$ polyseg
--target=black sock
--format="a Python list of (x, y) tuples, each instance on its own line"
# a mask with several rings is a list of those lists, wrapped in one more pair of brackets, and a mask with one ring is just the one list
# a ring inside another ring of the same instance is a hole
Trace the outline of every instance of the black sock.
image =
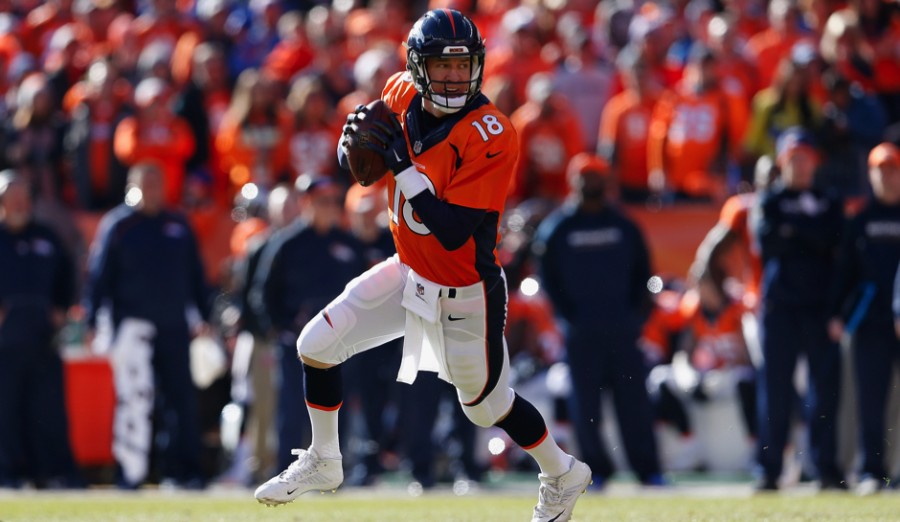
[(334, 409), (341, 406), (343, 391), (341, 367), (337, 366), (326, 369), (315, 368), (304, 363), (303, 365), (305, 380), (304, 384), (306, 401), (312, 405), (327, 410)]
[(546, 435), (547, 429), (544, 419), (535, 407), (529, 402), (523, 399), (516, 394), (510, 411), (505, 418), (494, 425), (503, 429), (516, 444), (523, 448), (528, 449), (539, 443)]

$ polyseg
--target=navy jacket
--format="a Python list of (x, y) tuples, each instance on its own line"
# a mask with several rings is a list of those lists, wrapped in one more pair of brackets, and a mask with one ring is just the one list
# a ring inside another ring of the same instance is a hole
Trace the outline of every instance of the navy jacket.
[(89, 326), (95, 325), (97, 310), (104, 305), (110, 305), (114, 322), (129, 317), (146, 319), (158, 326), (182, 324), (186, 321), (185, 310), (194, 304), (204, 319), (210, 316), (211, 294), (206, 282), (195, 236), (185, 217), (179, 213), (164, 211), (156, 216), (147, 216), (126, 205), (120, 205), (106, 214), (101, 221), (89, 259), (89, 278), (85, 304)]
[(892, 304), (894, 283), (900, 258), (900, 205), (887, 206), (874, 200), (847, 224), (841, 246), (838, 267), (829, 301), (831, 316), (840, 316), (847, 322), (856, 312), (864, 324), (890, 325), (893, 321)]
[(0, 326), (0, 345), (30, 346), (49, 342), (54, 332), (51, 321), (51, 312), (55, 309), (65, 311), (73, 304), (75, 296), (75, 266), (57, 235), (50, 228), (38, 223), (32, 222), (15, 234), (0, 223), (0, 306), (5, 316)]
[(268, 326), (282, 332), (298, 333), (309, 320), (342, 292), (345, 285), (353, 278), (361, 274), (367, 267), (359, 242), (351, 235), (339, 229), (334, 229), (321, 236), (301, 221), (297, 221), (289, 226), (278, 231), (263, 251), (254, 279), (250, 299), (259, 316), (267, 318)]
[(572, 327), (579, 329), (626, 332), (628, 336), (636, 336), (649, 308), (650, 300), (646, 284), (650, 276), (650, 264), (647, 245), (637, 225), (615, 208), (609, 207), (596, 214), (589, 214), (578, 211), (574, 206), (566, 206), (549, 215), (538, 228), (533, 249), (538, 261), (538, 268), (543, 285), (553, 304), (556, 313)]
[(777, 302), (794, 305), (824, 307), (843, 224), (843, 210), (841, 201), (835, 196), (814, 190), (800, 191), (789, 189), (779, 184), (763, 194), (757, 214), (752, 222), (759, 242), (763, 266), (762, 294), (764, 302), (771, 303)]

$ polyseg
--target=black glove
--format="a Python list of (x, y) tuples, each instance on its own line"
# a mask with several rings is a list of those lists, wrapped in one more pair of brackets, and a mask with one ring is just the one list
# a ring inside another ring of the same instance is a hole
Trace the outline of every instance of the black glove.
[(384, 159), (387, 166), (395, 176), (413, 165), (408, 151), (407, 142), (402, 127), (395, 117), (391, 117), (390, 125), (376, 120), (368, 131), (371, 139), (366, 141), (366, 146), (380, 154)]
[(342, 128), (342, 134), (340, 143), (345, 152), (349, 146), (349, 140), (350, 136), (356, 134), (358, 130), (358, 124), (360, 120), (360, 114), (366, 113), (367, 109), (365, 105), (359, 103), (353, 111), (347, 115), (346, 121)]

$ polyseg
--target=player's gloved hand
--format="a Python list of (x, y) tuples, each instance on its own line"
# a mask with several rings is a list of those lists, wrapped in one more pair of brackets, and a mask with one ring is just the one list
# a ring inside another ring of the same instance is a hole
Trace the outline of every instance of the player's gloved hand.
[(342, 128), (342, 135), (340, 143), (342, 148), (346, 151), (349, 146), (349, 140), (350, 136), (357, 133), (358, 129), (358, 124), (360, 120), (360, 115), (365, 113), (367, 111), (367, 107), (363, 104), (358, 104), (353, 112), (352, 112), (347, 115), (346, 121)]
[(369, 129), (371, 140), (367, 143), (368, 147), (377, 152), (384, 158), (386, 166), (396, 175), (413, 166), (409, 153), (405, 136), (401, 125), (395, 118), (391, 118), (391, 125), (378, 121)]

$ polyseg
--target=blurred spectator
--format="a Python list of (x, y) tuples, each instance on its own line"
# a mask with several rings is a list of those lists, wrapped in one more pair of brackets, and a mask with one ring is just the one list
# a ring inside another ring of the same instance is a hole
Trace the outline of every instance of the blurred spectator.
[[(313, 46), (314, 58), (308, 69), (303, 73), (318, 76), (325, 86), (325, 91), (328, 95), (333, 106), (337, 105), (340, 100), (355, 89), (353, 73), (353, 58), (347, 52), (348, 38), (338, 25), (338, 18), (333, 11), (329, 11), (323, 8), (310, 11), (307, 22), (307, 31), (310, 37), (310, 42)], [(406, 18), (399, 18), (385, 23), (385, 25), (399, 25)], [(373, 41), (371, 45), (376, 46), (384, 42)], [(316, 24), (324, 25), (324, 27), (313, 29)], [(391, 40), (391, 45), (395, 45), (396, 40)], [(329, 31), (329, 24), (335, 24)]]
[(665, 92), (655, 107), (649, 130), (648, 145), (648, 185), (652, 191), (664, 197), (722, 200), (726, 193), (726, 173), (729, 161), (737, 147), (736, 137), (740, 135), (746, 122), (745, 116), (735, 109), (737, 105), (720, 87), (717, 74), (718, 59), (704, 46), (696, 46), (692, 51), (692, 55), (684, 77), (676, 89)]
[[(256, 483), (260, 478), (269, 476), (276, 465), (275, 457), (276, 449), (273, 444), (276, 406), (276, 387), (279, 356), (265, 317), (261, 317), (251, 302), (250, 296), (262, 256), (277, 232), (293, 222), (299, 214), (298, 202), (292, 188), (283, 184), (275, 187), (267, 197), (267, 229), (252, 236), (247, 242), (245, 255), (239, 259), (235, 266), (237, 293), (237, 304), (239, 311), (238, 338), (235, 349), (236, 361), (242, 343), (251, 342), (246, 348), (251, 351), (246, 369), (247, 389), (243, 398), (235, 396), (233, 399), (249, 408), (245, 427), (250, 454), (250, 460), (247, 470), (252, 476), (244, 478)], [(246, 334), (250, 338), (242, 339)], [(243, 463), (235, 463), (240, 467)]]
[(817, 175), (817, 180), (822, 186), (837, 192), (846, 197), (864, 197), (870, 194), (866, 177), (866, 158), (870, 150), (878, 144), (886, 126), (886, 112), (877, 97), (866, 93), (857, 85), (850, 82), (834, 70), (828, 70), (823, 80), (826, 85), (829, 96), (823, 107), (820, 134), (822, 146), (825, 155), (822, 167)]
[[(177, 211), (165, 210), (164, 171), (152, 163), (138, 163), (129, 170), (125, 203), (104, 215), (91, 250), (88, 287), (85, 293), (86, 324), (89, 329), (85, 343), (92, 346), (100, 308), (108, 310), (116, 337), (112, 350), (114, 372), (129, 371), (116, 377), (119, 400), (116, 413), (114, 453), (119, 465), (119, 484), (128, 488), (138, 487), (147, 477), (147, 464), (153, 445), (161, 478), (187, 488), (202, 487), (205, 481), (200, 468), (201, 439), (198, 419), (197, 392), (191, 374), (189, 348), (192, 332), (204, 332), (212, 303), (193, 232), (185, 217)], [(119, 387), (122, 379), (136, 385), (149, 373), (147, 388), (138, 403), (125, 399), (126, 390)], [(141, 424), (151, 422), (147, 417), (140, 419), (140, 403), (150, 400), (146, 415), (158, 412), (152, 427)], [(144, 325), (146, 337), (129, 341), (129, 329), (136, 324)], [(139, 348), (143, 341), (153, 347), (146, 350)], [(187, 316), (200, 314), (191, 325)]]
[[(399, 366), (402, 349), (402, 340), (394, 340), (376, 350), (369, 350), (357, 355), (344, 363), (348, 398), (351, 402), (358, 402), (360, 418), (363, 425), (362, 441), (351, 454), (355, 454), (356, 466), (348, 478), (350, 485), (370, 485), (378, 481), (385, 469), (382, 460), (386, 452), (393, 448), (397, 434), (394, 428), (399, 412), (400, 387), (396, 380), (396, 370)], [(366, 267), (369, 268), (383, 261), (395, 253), (393, 239), (388, 227), (387, 203), (383, 185), (363, 187), (355, 183), (347, 192), (345, 207), (350, 231), (360, 243)], [(432, 423), (427, 424), (425, 434), (418, 429), (416, 435), (426, 436), (429, 440), (422, 443), (430, 444)], [(421, 388), (414, 393), (424, 393)]]
[(65, 407), (63, 365), (54, 336), (65, 323), (67, 310), (74, 303), (76, 288), (76, 266), (54, 231), (33, 220), (30, 184), (26, 177), (12, 170), (0, 171), (0, 263), (4, 268), (0, 277), (0, 487), (20, 487), (29, 481), (39, 488), (77, 487), (80, 483), (68, 437), (67, 411)]
[(6, 122), (8, 133), (6, 154), (9, 162), (19, 173), (27, 179), (37, 199), (58, 201), (66, 196), (67, 187), (64, 169), (64, 138), (67, 126), (65, 119), (60, 115), (55, 95), (45, 75), (36, 73), (24, 78), (16, 93), (16, 110), (11, 119)]
[(796, 126), (800, 126), (813, 133), (817, 132), (820, 124), (820, 109), (816, 101), (810, 97), (811, 86), (815, 79), (809, 66), (815, 52), (811, 49), (799, 47), (796, 54), (780, 63), (777, 74), (770, 86), (758, 92), (753, 98), (751, 118), (745, 135), (744, 146), (746, 153), (753, 162), (761, 155), (774, 156), (776, 140), (785, 129)]
[(376, 99), (380, 98), (382, 90), (389, 77), (403, 67), (393, 46), (383, 45), (367, 50), (358, 57), (354, 63), (353, 70), (353, 76), (356, 89), (341, 99), (335, 111), (338, 114), (348, 114), (354, 111), (357, 105), (366, 104)]
[(126, 180), (126, 169), (115, 155), (113, 145), (114, 131), (126, 112), (126, 104), (131, 95), (130, 88), (126, 81), (120, 78), (117, 71), (108, 61), (98, 60), (91, 65), (86, 78), (74, 86), (65, 99), (73, 105), (70, 112), (71, 121), (65, 144), (67, 153), (71, 159), (72, 177), (76, 192), (78, 205), (83, 209), (94, 210), (107, 210), (119, 203), (124, 195)]
[[(316, 55), (307, 38), (302, 15), (294, 11), (283, 14), (279, 19), (278, 26), (279, 42), (266, 57), (261, 69), (264, 74), (283, 85), (288, 85), (290, 81), (296, 74), (310, 66)], [(247, 69), (240, 75), (243, 76), (251, 69)], [(238, 77), (238, 86), (242, 82)]]
[(180, 37), (189, 31), (199, 31), (198, 24), (189, 16), (179, 10), (177, 0), (149, 0), (145, 10), (132, 22), (132, 29), (140, 47), (145, 49), (155, 43), (162, 44), (173, 50)]
[(47, 81), (52, 87), (51, 91), (56, 106), (61, 105), (62, 98), (65, 94), (75, 83), (81, 79), (92, 58), (89, 47), (91, 35), (85, 27), (74, 22), (63, 26), (53, 32), (42, 60), (43, 70), (47, 76)]
[(658, 84), (670, 89), (675, 87), (682, 75), (682, 65), (668, 62), (667, 55), (674, 38), (671, 21), (672, 15), (669, 7), (653, 2), (646, 2), (640, 6), (630, 21), (628, 28), (628, 47), (635, 47), (647, 61), (649, 72)]
[(609, 167), (602, 159), (586, 154), (579, 154), (571, 161), (568, 174), (572, 189), (572, 201), (549, 215), (539, 226), (534, 246), (540, 277), (553, 305), (565, 339), (566, 358), (571, 376), (570, 410), (582, 456), (594, 472), (594, 485), (601, 488), (614, 472), (609, 456), (600, 441), (601, 390), (611, 389), (622, 440), (632, 469), (643, 484), (659, 486), (663, 483), (654, 435), (652, 411), (645, 384), (647, 370), (636, 342), (651, 306), (646, 286), (650, 273), (649, 256), (646, 244), (638, 227), (607, 201)]
[(840, 357), (837, 345), (829, 340), (827, 330), (826, 288), (823, 282), (832, 280), (834, 258), (840, 236), (843, 207), (838, 197), (814, 188), (814, 174), (819, 158), (812, 135), (803, 128), (793, 127), (782, 133), (777, 142), (777, 162), (781, 172), (780, 180), (761, 196), (758, 219), (753, 228), (760, 244), (763, 269), (759, 332), (764, 360), (758, 379), (759, 434), (757, 458), (762, 472), (757, 488), (761, 490), (776, 490), (781, 475), (794, 393), (793, 378), (799, 356), (805, 353), (809, 367), (809, 384), (806, 397), (809, 413), (810, 446), (821, 489), (846, 489), (843, 473), (836, 460), (836, 422), (840, 382)]
[(851, 0), (846, 7), (832, 14), (826, 25), (826, 35), (821, 42), (824, 47), (827, 37), (836, 52), (834, 56), (841, 71), (849, 78), (862, 84), (866, 89), (876, 92), (887, 110), (888, 122), (900, 122), (900, 9), (895, 2), (886, 2), (878, 0)]
[(189, 124), (173, 112), (171, 87), (164, 80), (157, 78), (147, 78), (138, 84), (134, 92), (134, 101), (136, 113), (123, 119), (116, 128), (114, 138), (114, 149), (116, 157), (121, 163), (129, 167), (146, 162), (155, 162), (162, 169), (164, 186), (164, 201), (166, 205), (176, 207), (181, 204), (184, 193), (185, 174), (185, 164), (195, 151), (195, 142)]
[(294, 81), (287, 99), (287, 108), (290, 113), (292, 126), (289, 141), (291, 167), (296, 174), (311, 173), (334, 177), (338, 172), (338, 164), (333, 149), (340, 135), (339, 120), (334, 118), (335, 108), (320, 77), (316, 76), (303, 76)]
[(833, 341), (841, 342), (844, 335), (852, 338), (862, 442), (862, 461), (857, 493), (870, 494), (888, 486), (893, 481), (885, 457), (886, 410), (893, 370), (900, 356), (900, 343), (894, 328), (893, 301), (892, 289), (900, 260), (900, 149), (889, 143), (883, 143), (873, 149), (868, 159), (870, 181), (874, 197), (864, 209), (850, 221), (843, 237), (838, 264), (831, 290), (829, 333)]
[(723, 89), (731, 95), (742, 98), (746, 103), (750, 102), (758, 90), (759, 86), (757, 71), (754, 63), (747, 57), (745, 49), (745, 42), (740, 39), (736, 20), (727, 14), (717, 14), (709, 20), (707, 31), (709, 49), (717, 57), (720, 82)]
[(27, 14), (21, 29), (21, 38), (24, 49), (34, 56), (41, 57), (47, 48), (53, 32), (64, 25), (73, 21), (72, 8), (74, 0), (48, 0)]
[(215, 143), (220, 162), (220, 168), (230, 182), (229, 194), (233, 194), (247, 183), (254, 183), (265, 193), (278, 182), (289, 178), (289, 134), (288, 121), (272, 80), (251, 68), (240, 74), (227, 112), (222, 119)]
[(630, 48), (619, 53), (617, 65), (623, 79), (624, 91), (611, 98), (603, 110), (600, 126), (597, 151), (599, 155), (606, 158), (611, 167), (613, 197), (616, 191), (624, 202), (643, 202), (649, 196), (647, 159), (648, 157), (647, 142), (652, 114), (661, 89), (649, 73), (647, 62), (635, 48)]
[(516, 175), (509, 188), (514, 202), (536, 197), (560, 203), (568, 193), (569, 187), (566, 178), (566, 168), (571, 158), (583, 150), (583, 141), (576, 113), (564, 97), (555, 92), (550, 74), (538, 72), (528, 80), (528, 101), (513, 113), (510, 119), (518, 134), (520, 151)]
[(191, 80), (197, 46), (203, 43), (216, 46), (221, 49), (225, 56), (232, 56), (235, 45), (235, 40), (228, 27), (228, 19), (232, 9), (231, 0), (197, 0), (196, 5), (196, 16), (200, 24), (196, 29), (186, 32), (180, 36), (174, 45), (171, 60), (172, 79), (177, 87), (182, 87)]
[(227, 179), (222, 171), (218, 153), (215, 147), (215, 141), (231, 101), (231, 90), (226, 62), (226, 55), (222, 48), (212, 43), (203, 42), (194, 49), (191, 79), (175, 102), (175, 113), (187, 122), (191, 129), (196, 145), (194, 153), (187, 161), (185, 166), (190, 177), (198, 177), (211, 184), (215, 199), (223, 206), (228, 204), (230, 193)]
[[(713, 427), (695, 423), (694, 410), (725, 401), (735, 403), (741, 411), (746, 435), (754, 439), (756, 434), (755, 375), (742, 330), (742, 319), (746, 309), (740, 300), (735, 300), (727, 291), (720, 280), (710, 271), (692, 276), (693, 285), (682, 298), (678, 310), (678, 327), (667, 334), (679, 333), (678, 345), (671, 364), (657, 366), (650, 373), (648, 383), (660, 420), (672, 422), (684, 437)], [(711, 464), (702, 460), (696, 463), (701, 466)], [(708, 433), (704, 439), (715, 435)]]
[(590, 39), (585, 23), (575, 12), (569, 12), (560, 17), (557, 27), (557, 33), (563, 45), (564, 55), (558, 67), (552, 72), (554, 89), (562, 97), (568, 100), (576, 115), (584, 142), (582, 150), (595, 151), (601, 114), (610, 97), (614, 72), (613, 67), (598, 54)]
[(339, 227), (343, 218), (344, 188), (336, 182), (326, 177), (300, 176), (296, 184), (297, 194), (301, 199), (301, 214), (293, 223), (278, 233), (262, 254), (254, 279), (250, 299), (258, 314), (265, 316), (278, 344), (280, 385), (278, 393), (277, 431), (278, 437), (277, 466), (284, 469), (293, 459), (291, 448), (305, 445), (310, 437), (307, 416), (293, 414), (302, 403), (296, 400), (303, 395), (303, 374), (300, 361), (297, 356), (296, 340), (303, 326), (334, 297), (339, 294), (349, 281), (364, 270), (365, 264), (358, 241)]
[[(278, 29), (278, 23), (283, 13), (282, 1), (277, 0), (250, 0), (248, 13), (237, 11), (229, 17), (229, 30), (234, 35), (235, 45), (232, 53), (228, 55), (231, 75), (236, 76), (245, 70), (252, 68), (256, 69), (260, 68), (268, 55), (273, 51), (280, 41)], [(244, 17), (249, 17), (249, 27), (238, 29), (245, 22)]]
[(534, 74), (549, 72), (553, 66), (542, 58), (541, 51), (542, 43), (539, 37), (536, 13), (532, 7), (523, 5), (506, 12), (503, 16), (500, 30), (503, 34), (498, 36), (501, 43), (489, 50), (485, 63), (484, 77), (486, 82), (495, 76), (503, 76), (510, 79), (514, 93), (516, 107), (526, 103), (526, 87)]
[(806, 38), (800, 23), (797, 0), (771, 0), (768, 5), (768, 27), (752, 36), (747, 43), (747, 48), (751, 57), (755, 61), (759, 78), (759, 85), (763, 88), (770, 86), (778, 73), (782, 61), (790, 56), (792, 50), (796, 44)]

